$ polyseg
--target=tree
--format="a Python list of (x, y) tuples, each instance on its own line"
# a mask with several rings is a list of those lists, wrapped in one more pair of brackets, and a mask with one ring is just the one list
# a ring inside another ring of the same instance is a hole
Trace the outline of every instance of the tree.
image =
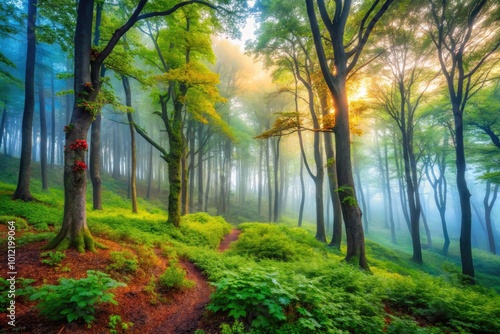
[[(332, 129), (336, 136), (337, 170), (338, 189), (346, 231), (347, 243), (346, 262), (356, 262), (362, 269), (369, 269), (365, 252), (364, 236), (360, 210), (357, 202), (352, 170), (349, 121), (349, 110), (346, 86), (349, 74), (354, 70), (363, 50), (374, 27), (394, 0), (376, 1), (366, 4), (368, 8), (358, 25), (358, 31), (353, 41), (347, 41), (347, 45), (344, 44), (347, 23), (350, 16), (352, 1), (335, 1), (335, 8), (328, 8), (323, 0), (306, 0), (307, 12), (312, 32), (317, 55), (323, 76), (332, 95), (335, 109), (335, 125)], [(330, 66), (325, 49), (320, 27), (315, 9), (318, 8), (321, 19), (328, 34), (328, 39), (332, 49), (334, 58), (333, 66)], [(333, 11), (333, 17), (328, 13)], [(360, 8), (365, 9), (365, 4)]]
[(443, 137), (438, 139), (433, 136), (429, 142), (430, 148), (423, 159), (424, 167), (427, 179), (433, 190), (433, 195), (436, 206), (439, 212), (443, 232), (444, 242), (442, 250), (443, 255), (447, 256), (449, 247), (450, 241), (445, 214), (446, 214), (447, 202), (447, 191), (448, 187), (446, 175), (447, 159), (449, 154), (448, 143), (449, 139), (448, 132), (445, 128), (443, 132)]
[[(410, 14), (403, 17), (393, 19), (394, 26), (389, 25), (384, 28), (384, 37), (380, 39), (382, 46), (388, 49), (382, 56), (384, 67), (388, 69), (386, 76), (389, 83), (385, 88), (380, 88), (378, 99), (381, 106), (395, 123), (401, 143), (408, 208), (409, 212), (413, 252), (412, 260), (420, 264), (424, 263), (422, 257), (420, 235), (420, 220), (422, 211), (419, 188), (420, 179), (417, 169), (417, 161), (421, 152), (419, 152), (416, 140), (417, 124), (421, 123), (421, 117), (418, 113), (423, 99), (433, 79), (433, 73), (426, 65), (429, 61), (430, 54), (428, 45), (428, 41), (419, 37), (419, 31), (415, 29), (419, 18)], [(417, 13), (418, 9), (413, 11), (411, 6), (409, 12)]]
[(79, 1), (77, 12), (77, 19), (74, 39), (75, 53), (75, 65), (74, 72), (75, 84), (74, 88), (75, 96), (75, 104), (70, 124), (66, 125), (66, 142), (64, 156), (64, 190), (65, 194), (63, 224), (58, 234), (46, 245), (45, 249), (63, 249), (74, 246), (80, 253), (86, 250), (95, 250), (95, 243), (87, 226), (86, 215), (86, 175), (85, 152), (88, 148), (86, 140), (89, 128), (94, 118), (96, 111), (100, 110), (101, 106), (98, 100), (98, 95), (101, 90), (101, 68), (104, 62), (111, 53), (123, 35), (135, 25), (138, 21), (153, 17), (168, 16), (185, 6), (195, 4), (200, 4), (214, 9), (218, 8), (208, 2), (195, 0), (180, 2), (165, 10), (142, 13), (149, 0), (140, 0), (126, 22), (114, 32), (107, 44), (100, 50), (91, 47), (94, 6), (94, 0)]
[(500, 45), (500, 22), (496, 19), (498, 12), (498, 7), (494, 1), (480, 0), (458, 1), (439, 1), (429, 0), (429, 34), (435, 47), (441, 70), (447, 86), (453, 114), (453, 133), (455, 145), (456, 166), (457, 170), (456, 179), (460, 202), (461, 216), (460, 248), (462, 268), (462, 273), (467, 276), (470, 284), (474, 284), (474, 267), (472, 253), (471, 236), (472, 218), (470, 197), (471, 195), (467, 185), (466, 176), (466, 161), (464, 143), (464, 113), (468, 100), (483, 87), (490, 74), (491, 66), (497, 62), (489, 62), (498, 52)]
[(11, 199), (19, 199), (25, 201), (29, 201), (33, 200), (30, 190), (31, 169), (32, 141), (32, 134), (34, 111), (34, 78), (36, 50), (36, 31), (37, 0), (28, 0), (27, 32), (27, 44), (25, 82), (25, 100), (22, 125), (22, 142), (20, 166), (17, 187)]

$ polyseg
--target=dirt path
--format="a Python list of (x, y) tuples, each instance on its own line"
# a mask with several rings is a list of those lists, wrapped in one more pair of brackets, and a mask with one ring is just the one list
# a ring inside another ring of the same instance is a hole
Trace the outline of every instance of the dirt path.
[[(146, 333), (157, 334), (187, 334), (194, 333), (196, 329), (202, 328), (207, 333), (212, 333), (213, 328), (207, 328), (202, 325), (205, 307), (209, 302), (212, 289), (200, 271), (190, 261), (182, 261), (181, 264), (188, 273), (188, 279), (195, 281), (197, 286), (186, 291), (183, 296), (173, 301), (171, 309), (166, 314), (162, 312), (164, 319), (159, 326), (157, 325), (153, 328), (149, 329)], [(220, 244), (219, 249), (222, 252), (228, 249), (230, 244), (238, 239), (241, 232), (240, 230), (233, 229), (230, 233), (226, 235)]]
[(229, 248), (231, 243), (237, 240), (240, 234), (241, 234), (241, 230), (233, 229), (230, 233), (226, 235), (224, 239), (221, 242), (219, 246), (219, 251), (223, 252)]

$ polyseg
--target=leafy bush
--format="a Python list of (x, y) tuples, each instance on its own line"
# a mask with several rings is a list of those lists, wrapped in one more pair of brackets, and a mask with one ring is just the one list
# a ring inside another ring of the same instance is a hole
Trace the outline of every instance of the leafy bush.
[(66, 319), (68, 323), (77, 320), (82, 319), (87, 323), (94, 321), (95, 305), (108, 302), (117, 305), (113, 294), (107, 291), (122, 286), (126, 284), (115, 281), (106, 274), (98, 271), (88, 270), (86, 278), (78, 279), (68, 278), (61, 278), (58, 285), (44, 285), (35, 293), (31, 295), (30, 300), (40, 300), (37, 306), (43, 316), (55, 321)]
[(187, 215), (182, 217), (181, 222), (180, 229), (171, 228), (167, 231), (172, 237), (189, 245), (216, 249), (225, 235), (231, 231), (232, 226), (219, 216), (215, 216), (215, 217), (203, 212)]
[(62, 261), (66, 256), (64, 253), (60, 252), (44, 252), (39, 256), (42, 258), (41, 263), (44, 264), (51, 266), (59, 266)]
[(285, 309), (296, 297), (284, 287), (280, 283), (277, 279), (277, 273), (268, 273), (261, 271), (252, 270), (252, 268), (245, 268), (236, 273), (228, 272), (226, 277), (220, 281), (212, 284), (217, 288), (216, 292), (211, 295), (211, 303), (206, 307), (213, 312), (221, 311), (228, 312), (230, 316), (237, 320), (242, 318), (253, 327), (264, 327), (277, 324), (286, 320)]
[(344, 333), (381, 333), (385, 321), (381, 315), (383, 310), (379, 302), (372, 304), (373, 297), (367, 301), (362, 295), (353, 295), (339, 288), (326, 288), (320, 277), (311, 278), (278, 268), (261, 266), (253, 267), (226, 272), (226, 277), (214, 284), (217, 288), (216, 292), (211, 296), (212, 301), (207, 308), (212, 311), (216, 312), (220, 311), (225, 312), (236, 320), (242, 320), (260, 333), (322, 333), (327, 332)]
[(158, 282), (161, 290), (167, 291), (174, 290), (180, 290), (185, 288), (189, 288), (194, 286), (195, 282), (190, 280), (186, 279), (186, 271), (178, 264), (177, 260), (169, 260), (169, 266), (161, 276), (159, 277)]
[(108, 270), (112, 270), (116, 272), (124, 274), (136, 272), (138, 268), (138, 261), (136, 256), (132, 253), (128, 251), (120, 251), (118, 252), (111, 252), (110, 255), (112, 262), (106, 269)]
[(291, 242), (281, 233), (277, 227), (265, 224), (253, 224), (251, 228), (244, 229), (244, 233), (241, 234), (237, 243), (236, 242), (232, 248), (233, 253), (250, 256), (260, 259), (271, 259), (281, 261), (291, 261), (297, 259), (298, 256), (296, 246)]

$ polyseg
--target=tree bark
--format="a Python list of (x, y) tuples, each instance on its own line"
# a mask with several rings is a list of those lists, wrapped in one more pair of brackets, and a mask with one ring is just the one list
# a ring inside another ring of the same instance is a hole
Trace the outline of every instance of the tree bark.
[(263, 146), (263, 142), (261, 139), (259, 142), (259, 147), (258, 178), (257, 193), (258, 211), (259, 217), (261, 214), (262, 208), (262, 204), (263, 172), (263, 157), (264, 153)]
[(22, 124), (22, 134), (21, 153), (19, 173), (17, 187), (11, 199), (19, 199), (25, 201), (29, 201), (33, 200), (30, 190), (31, 169), (32, 141), (32, 137), (34, 110), (34, 77), (35, 67), (36, 45), (36, 24), (37, 0), (28, 0), (28, 6), (27, 29), (27, 49), (26, 58), (25, 81), (25, 99)]
[(48, 185), (47, 162), (48, 153), (47, 150), (48, 139), (47, 128), (46, 112), (45, 103), (45, 91), (42, 74), (41, 76), (40, 74), (38, 83), (39, 97), (39, 105), (40, 127), (40, 158), (41, 172), (42, 186), (42, 190), (48, 190), (49, 186)]
[(55, 165), (55, 160), (56, 140), (56, 115), (55, 98), (56, 94), (55, 89), (54, 70), (52, 69), (51, 69), (51, 142), (50, 146), (51, 148), (50, 161), (50, 165), (53, 166)]
[(269, 145), (270, 139), (266, 139), (265, 150), (265, 156), (266, 170), (267, 178), (268, 206), (268, 222), (272, 222), (272, 190), (270, 162), (270, 149)]
[[(137, 164), (137, 158), (135, 134), (131, 112), (127, 112), (127, 117), (129, 124), (130, 135), (131, 145), (131, 162), (130, 179), (130, 183), (132, 207), (132, 213), (138, 213), (137, 194), (136, 176)], [(121, 76), (123, 87), (124, 87), (125, 97), (127, 107), (132, 108), (132, 97), (129, 80), (127, 76), (123, 75)]]
[(393, 212), (392, 201), (392, 195), (390, 183), (390, 179), (388, 161), (388, 144), (386, 141), (384, 144), (384, 153), (385, 171), (386, 187), (385, 185), (386, 196), (388, 203), (388, 207), (390, 223), (391, 235), (391, 241), (393, 244), (397, 244), (397, 242), (395, 232), (395, 225)]
[[(491, 214), (495, 201), (496, 201), (499, 188), (499, 184), (496, 184), (494, 187), (492, 196), (491, 193), (491, 181), (487, 181), (486, 187), (486, 191), (485, 196), (483, 202), (485, 210), (485, 220), (488, 239), (489, 249), (492, 254), (497, 254), (492, 223)], [(490, 201), (490, 194), (492, 197)]]
[(96, 246), (87, 226), (86, 211), (86, 181), (85, 148), (81, 146), (74, 146), (80, 141), (85, 141), (93, 116), (87, 101), (94, 101), (99, 89), (99, 76), (91, 76), (90, 65), (90, 57), (93, 9), (93, 1), (79, 1), (75, 38), (75, 95), (81, 97), (82, 101), (75, 99), (75, 105), (71, 119), (71, 125), (66, 134), (66, 143), (64, 153), (64, 205), (63, 224), (58, 234), (43, 248), (50, 249), (63, 250), (73, 246), (80, 252), (87, 250), (94, 251)]
[[(102, 121), (100, 112), (96, 114), (91, 126), (91, 142), (89, 160), (89, 169), (93, 192), (93, 210), (102, 210), (102, 192), (101, 169), (101, 125)], [(102, 17), (103, 2), (98, 1), (96, 7), (95, 29), (94, 34), (94, 46), (98, 46), (100, 38), (100, 29)], [(101, 70), (101, 77), (104, 77), (105, 67), (103, 66)]]
[(460, 202), (461, 214), (460, 254), (461, 252), (462, 272), (463, 274), (469, 277), (469, 282), (474, 285), (474, 267), (472, 253), (471, 237), (472, 223), (472, 218), (470, 198), (471, 195), (469, 191), (465, 177), (466, 165), (464, 142), (462, 114), (459, 110), (457, 103), (452, 103), (454, 114), (455, 136), (456, 169), (457, 167), (456, 176), (457, 186)]
[[(149, 199), (151, 198), (151, 192), (153, 176), (153, 147), (151, 144), (150, 147), (148, 155), (148, 166), (147, 187), (146, 198)], [(158, 177), (160, 177), (159, 174)]]
[(198, 134), (199, 147), (198, 147), (197, 178), (197, 187), (198, 192), (197, 197), (197, 209), (200, 213), (201, 212), (203, 211), (203, 186), (204, 182), (203, 181), (203, 148), (201, 144), (201, 141), (203, 133), (203, 128), (201, 124), (198, 124), (197, 130)]
[(274, 171), (274, 195), (273, 216), (273, 222), (278, 222), (279, 218), (279, 209), (280, 205), (279, 200), (279, 169), (280, 147), (280, 142), (281, 136), (279, 136), (275, 141), (275, 147), (273, 144), (274, 150), (273, 149), (274, 161), (274, 165), (273, 163)]
[(4, 141), (4, 138), (6, 138), (5, 133), (6, 124), (7, 116), (7, 109), (4, 105), (2, 116), (0, 123), (0, 146), (1, 148), (3, 142), (4, 146), (4, 150), (7, 146), (6, 139)]

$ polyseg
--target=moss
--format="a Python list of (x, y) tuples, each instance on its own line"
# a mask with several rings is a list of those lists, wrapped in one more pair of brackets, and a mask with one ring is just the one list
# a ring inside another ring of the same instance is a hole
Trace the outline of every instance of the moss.
[(100, 248), (104, 248), (106, 247), (95, 242), (88, 228), (85, 228), (73, 238), (68, 237), (65, 231), (61, 230), (58, 235), (49, 242), (46, 246), (42, 247), (43, 250), (49, 250), (53, 249), (57, 251), (63, 251), (72, 247), (76, 248), (79, 253), (83, 253), (87, 250), (94, 252), (96, 251), (96, 246)]
[[(67, 249), (68, 249), (71, 244), (70, 240), (69, 238), (65, 238), (59, 242), (56, 247), (48, 247), (52, 242), (48, 244), (46, 249), (55, 249), (55, 251), (57, 251), (61, 252), (66, 250)], [(55, 240), (54, 238), (53, 240)]]

